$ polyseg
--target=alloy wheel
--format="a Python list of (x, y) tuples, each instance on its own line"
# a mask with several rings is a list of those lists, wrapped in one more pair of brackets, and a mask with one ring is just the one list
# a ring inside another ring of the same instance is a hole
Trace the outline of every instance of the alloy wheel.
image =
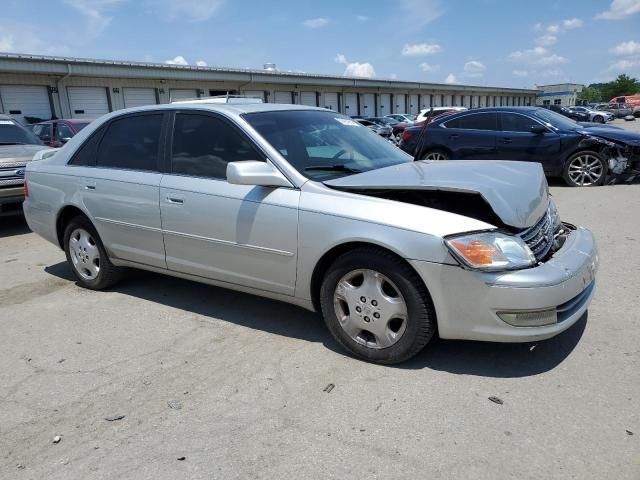
[(582, 186), (588, 186), (598, 184), (604, 173), (604, 168), (600, 159), (594, 155), (586, 153), (577, 156), (572, 159), (568, 167), (568, 175), (571, 181), (577, 185)]
[(447, 158), (442, 153), (435, 151), (437, 152), (430, 152), (425, 155), (424, 160), (440, 161), (447, 160)]
[(334, 307), (340, 325), (353, 341), (370, 348), (379, 349), (390, 347), (400, 340), (406, 329), (408, 316), (406, 303), (397, 286), (386, 276), (374, 270), (366, 269), (358, 269), (350, 272), (343, 276), (336, 285), (333, 299)]
[(69, 238), (69, 251), (74, 269), (84, 280), (93, 280), (99, 275), (100, 269), (100, 252), (96, 243), (89, 232), (81, 228), (76, 228), (71, 234)]

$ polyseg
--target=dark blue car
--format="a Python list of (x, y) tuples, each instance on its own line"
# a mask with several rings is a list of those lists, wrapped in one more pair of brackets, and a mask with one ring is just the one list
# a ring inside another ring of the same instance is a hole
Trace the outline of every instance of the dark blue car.
[(422, 127), (409, 127), (405, 131), (399, 147), (419, 159), (435, 160), (464, 159), (510, 160), (540, 162), (547, 176), (563, 177), (570, 186), (590, 186), (603, 184), (608, 174), (621, 175), (640, 170), (640, 134), (616, 128), (593, 124), (589, 125), (581, 124), (550, 110), (536, 107), (502, 107), (470, 110), (437, 118), (422, 131)]

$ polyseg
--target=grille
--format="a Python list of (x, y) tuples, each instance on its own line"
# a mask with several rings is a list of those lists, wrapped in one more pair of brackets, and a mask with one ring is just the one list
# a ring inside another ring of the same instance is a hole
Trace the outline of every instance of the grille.
[(531, 227), (518, 234), (529, 247), (538, 261), (543, 261), (550, 252), (555, 242), (554, 233), (554, 225), (556, 222), (554, 217), (555, 213), (549, 208), (539, 221)]
[(1, 164), (0, 169), (0, 188), (8, 188), (17, 186), (21, 186), (24, 182), (24, 172), (25, 164), (24, 163), (20, 164)]

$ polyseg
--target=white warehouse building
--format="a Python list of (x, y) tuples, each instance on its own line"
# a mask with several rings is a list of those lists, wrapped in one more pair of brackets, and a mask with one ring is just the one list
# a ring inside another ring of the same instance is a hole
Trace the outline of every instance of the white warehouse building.
[(277, 71), (268, 63), (263, 70), (173, 65), (168, 64), (53, 57), (22, 54), (0, 54), (0, 112), (11, 115), (25, 122), (55, 118), (96, 118), (105, 113), (124, 108), (228, 93), (257, 96), (270, 103), (292, 103), (329, 108), (351, 116), (381, 116), (392, 113), (415, 113), (432, 106), (463, 106), (471, 108), (490, 106), (514, 106), (535, 105), (537, 90), (524, 89), (442, 84), (368, 78), (362, 78)]

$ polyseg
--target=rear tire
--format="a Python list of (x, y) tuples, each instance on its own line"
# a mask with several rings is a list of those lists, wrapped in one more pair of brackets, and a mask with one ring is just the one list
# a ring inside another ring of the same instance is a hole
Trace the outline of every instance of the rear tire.
[(407, 264), (388, 251), (372, 247), (367, 247), (348, 252), (337, 258), (326, 274), (321, 287), (320, 302), (324, 320), (329, 330), (338, 343), (353, 356), (370, 362), (389, 365), (402, 362), (414, 356), (426, 346), (436, 332), (436, 316), (430, 295), (416, 272)]
[(599, 123), (604, 124), (605, 122), (604, 117), (603, 117), (599, 115), (597, 116), (595, 116), (593, 120), (595, 123)]
[(64, 231), (63, 244), (67, 260), (78, 282), (82, 287), (94, 290), (99, 290), (107, 288), (118, 282), (122, 277), (123, 269), (115, 266), (111, 263), (101, 240), (96, 230), (90, 221), (84, 216), (77, 216), (70, 220)]
[(599, 153), (592, 151), (581, 151), (572, 155), (565, 164), (563, 171), (563, 178), (568, 185), (574, 187), (585, 187), (598, 186), (603, 184), (605, 180), (607, 171), (607, 165), (605, 161)]
[(448, 152), (439, 149), (435, 149), (427, 152), (422, 156), (422, 160), (441, 161), (449, 160), (450, 156)]

